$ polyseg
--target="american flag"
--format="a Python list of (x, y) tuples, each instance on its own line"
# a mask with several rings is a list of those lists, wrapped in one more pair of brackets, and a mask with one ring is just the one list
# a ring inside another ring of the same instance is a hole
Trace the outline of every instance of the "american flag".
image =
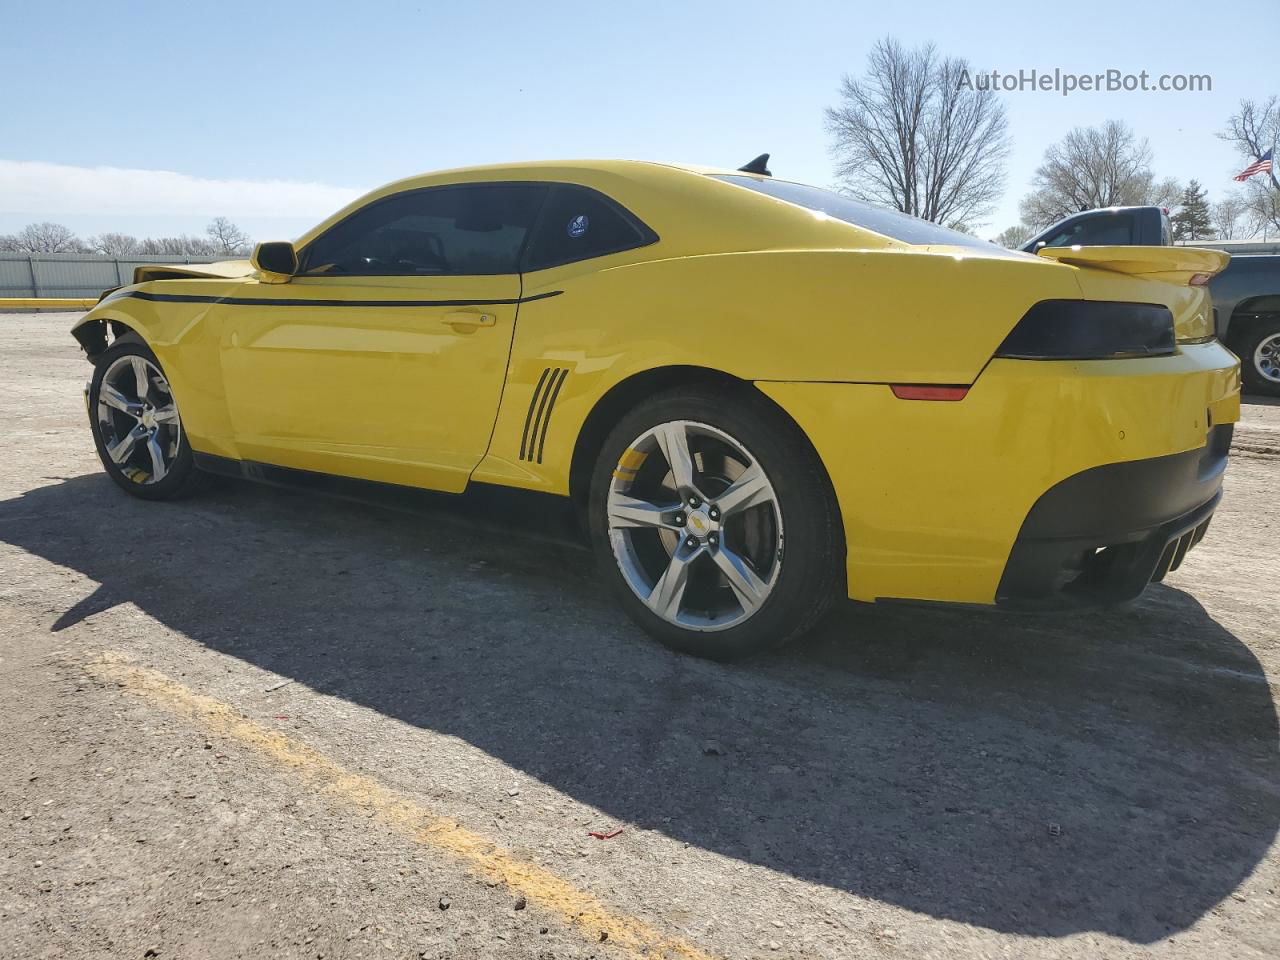
[(1269, 172), (1272, 167), (1272, 150), (1268, 150), (1261, 158), (1233, 177), (1236, 182), (1242, 182), (1259, 173)]

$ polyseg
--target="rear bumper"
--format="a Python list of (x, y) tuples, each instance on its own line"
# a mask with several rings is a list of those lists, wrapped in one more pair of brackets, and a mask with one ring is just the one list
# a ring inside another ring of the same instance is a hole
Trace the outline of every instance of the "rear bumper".
[(1122, 602), (1136, 598), (1150, 582), (1158, 581), (1180, 565), (1188, 550), (1201, 540), (1218, 503), (1233, 429), (1229, 423), (1212, 428), (1204, 447), (1174, 455), (1103, 465), (1078, 473), (1054, 485), (1037, 500), (1021, 526), (997, 589), (996, 603), (1009, 607), (1040, 608)]
[[(1134, 566), (1125, 577), (1118, 568), (1106, 579), (1114, 587), (1084, 593), (1086, 601), (1105, 602), (1150, 581), (1166, 545), (1186, 518), (1215, 499), (1221, 485), (1221, 463), (1200, 465), (1207, 446), (1223, 447), (1224, 429), (1240, 415), (1237, 358), (1215, 342), (1181, 345), (1176, 356), (1125, 360), (1053, 361), (992, 360), (961, 402), (900, 401), (886, 385), (761, 382), (758, 387), (787, 411), (813, 443), (829, 473), (840, 506), (847, 548), (846, 572), (849, 597), (859, 600), (924, 600), (968, 605), (1060, 600), (1073, 562), (1099, 547), (1143, 543), (1145, 548), (1110, 552), (1108, 563), (1129, 552)], [(1124, 504), (1109, 516), (1085, 509), (1089, 503)]]

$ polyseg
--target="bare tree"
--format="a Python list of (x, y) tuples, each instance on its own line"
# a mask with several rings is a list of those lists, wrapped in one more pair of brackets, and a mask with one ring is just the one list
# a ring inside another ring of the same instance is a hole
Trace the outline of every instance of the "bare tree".
[(906, 213), (951, 226), (969, 226), (988, 213), (1002, 192), (1009, 139), (1006, 111), (992, 90), (978, 90), (962, 82), (970, 71), (964, 59), (942, 57), (931, 43), (909, 51), (890, 37), (877, 42), (869, 55), (867, 70), (861, 80), (846, 76), (841, 86), (840, 104), (825, 111), (841, 186), (856, 198), (892, 206)]
[[(1269, 150), (1274, 149), (1280, 132), (1280, 97), (1273, 95), (1262, 101), (1242, 100), (1237, 113), (1228, 118), (1227, 128), (1219, 134), (1220, 138), (1235, 145), (1243, 161), (1247, 164), (1258, 160)], [(1267, 174), (1256, 175), (1245, 182), (1243, 197), (1254, 232), (1280, 228), (1280, 178), (1274, 156), (1271, 171)]]
[(213, 241), (207, 238), (184, 235), (169, 237), (147, 238), (140, 242), (138, 253), (149, 255), (214, 256), (220, 252), (215, 246)]
[(994, 238), (993, 242), (998, 245), (1010, 249), (1019, 249), (1033, 236), (1033, 230), (1022, 224), (1017, 224), (1006, 229)]
[(1225, 240), (1244, 239), (1253, 232), (1249, 228), (1249, 209), (1244, 197), (1237, 191), (1233, 191), (1211, 207), (1211, 223), (1219, 239)]
[(250, 237), (226, 217), (218, 216), (206, 227), (206, 231), (216, 249), (215, 253), (228, 255), (245, 254), (250, 252)]
[(1255, 186), (1248, 192), (1251, 221), (1251, 235), (1261, 233), (1265, 236), (1271, 231), (1280, 229), (1280, 191), (1263, 189)]
[[(1241, 100), (1238, 111), (1228, 118), (1227, 128), (1217, 136), (1236, 146), (1243, 158), (1250, 162), (1260, 159), (1267, 151), (1272, 149), (1280, 135), (1280, 97), (1274, 95), (1263, 101)], [(1280, 190), (1280, 178), (1273, 163), (1270, 179), (1273, 187)]]
[(90, 238), (86, 243), (92, 251), (99, 254), (116, 257), (133, 255), (139, 252), (141, 244), (138, 239), (128, 234), (107, 232)]
[(1034, 191), (1022, 200), (1019, 208), (1023, 221), (1034, 227), (1044, 227), (1070, 214), (1093, 208), (1148, 203), (1156, 193), (1177, 195), (1180, 190), (1171, 182), (1156, 183), (1150, 168), (1151, 155), (1147, 140), (1139, 140), (1124, 122), (1111, 120), (1098, 127), (1074, 128), (1060, 142), (1049, 147), (1033, 179)]
[(1159, 180), (1151, 177), (1141, 189), (1135, 192), (1133, 200), (1128, 202), (1143, 205), (1151, 205), (1172, 208), (1180, 204), (1186, 188), (1175, 178), (1169, 177)]
[(64, 253), (79, 252), (85, 248), (81, 240), (68, 228), (62, 225), (46, 221), (27, 225), (12, 237), (13, 249), (18, 252), (33, 253)]

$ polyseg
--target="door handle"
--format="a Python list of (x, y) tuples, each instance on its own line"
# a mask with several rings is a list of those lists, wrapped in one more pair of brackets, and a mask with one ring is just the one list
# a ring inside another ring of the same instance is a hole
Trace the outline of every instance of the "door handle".
[(443, 319), (444, 323), (455, 328), (478, 327), (487, 327), (496, 325), (496, 317), (492, 314), (469, 311), (457, 311), (446, 314)]

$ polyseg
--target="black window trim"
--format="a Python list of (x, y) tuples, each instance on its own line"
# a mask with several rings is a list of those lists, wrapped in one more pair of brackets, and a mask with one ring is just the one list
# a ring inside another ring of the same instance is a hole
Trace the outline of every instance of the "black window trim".
[[(660, 240), (660, 236), (634, 213), (610, 196), (589, 186), (567, 181), (527, 180), (497, 180), (493, 181), (472, 181), (411, 188), (386, 195), (361, 206), (325, 229), (297, 251), (299, 267), (296, 279), (344, 277), (386, 277), (388, 274), (335, 274), (309, 273), (308, 255), (315, 243), (356, 216), (385, 203), (413, 194), (456, 189), (517, 186), (542, 188), (542, 196), (516, 257), (516, 271), (478, 274), (432, 274), (430, 278), (457, 276), (519, 276), (573, 263), (585, 261), (651, 245)], [(587, 256), (575, 256), (529, 269), (527, 258), (532, 240), (542, 226), (554, 192), (560, 187), (574, 187), (593, 193), (624, 218), (640, 235), (641, 241), (594, 252)]]
[[(536, 181), (549, 187), (541, 209), (535, 218), (519, 261), (521, 274), (531, 273), (579, 262), (583, 262), (652, 245), (660, 240), (659, 235), (635, 214), (608, 194), (583, 184), (565, 181)], [(601, 250), (596, 250), (587, 255), (573, 256), (530, 268), (528, 257), (530, 243), (542, 228), (556, 190), (567, 187), (579, 189), (595, 195), (624, 219), (640, 236), (639, 242), (623, 244)]]

